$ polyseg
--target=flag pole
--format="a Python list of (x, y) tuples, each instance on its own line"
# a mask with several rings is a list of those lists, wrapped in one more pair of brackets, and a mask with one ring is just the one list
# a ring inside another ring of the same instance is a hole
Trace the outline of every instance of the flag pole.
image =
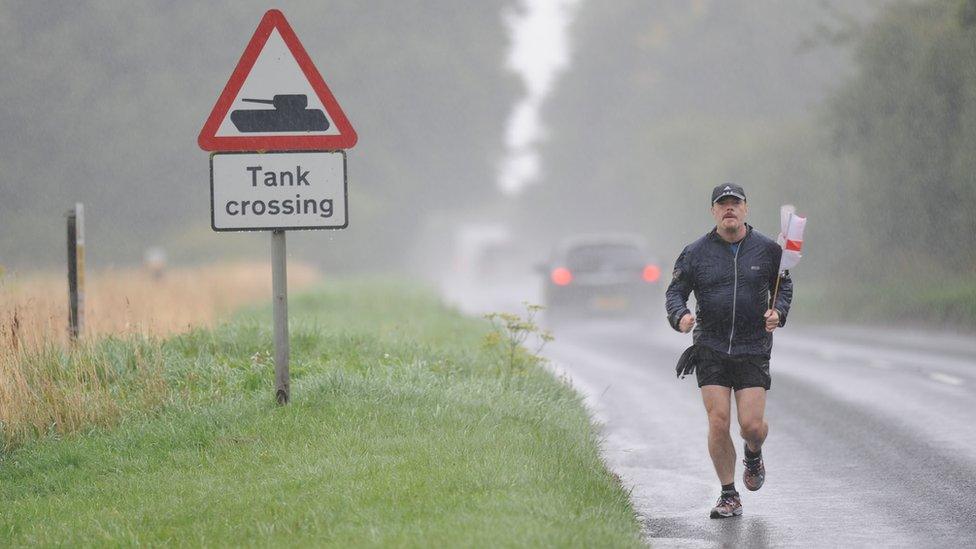
[(774, 305), (775, 305), (779, 287), (783, 272), (779, 272), (776, 281), (774, 292), (770, 301), (768, 309), (773, 309)]

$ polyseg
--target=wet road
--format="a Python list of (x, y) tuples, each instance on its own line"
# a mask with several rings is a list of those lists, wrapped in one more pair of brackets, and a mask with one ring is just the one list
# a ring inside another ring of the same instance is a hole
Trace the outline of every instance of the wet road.
[[(853, 547), (976, 547), (976, 339), (970, 337), (853, 327), (816, 328), (791, 325), (777, 332), (771, 366), (773, 381), (766, 410), (771, 432), (763, 449), (768, 478), (759, 493), (743, 490), (739, 462), (736, 481), (743, 499), (743, 517), (714, 521), (707, 516), (718, 495), (718, 483), (707, 451), (705, 414), (693, 376), (679, 381), (674, 374), (675, 360), (692, 339), (667, 327), (662, 315), (661, 323), (641, 323), (622, 320), (589, 320), (555, 328), (556, 340), (544, 350), (558, 374), (566, 377), (584, 396), (604, 434), (604, 458), (630, 490), (648, 542), (655, 547)], [(480, 292), (454, 302), (469, 313), (518, 309), (520, 301), (538, 302), (530, 288), (516, 287)], [(741, 459), (741, 443), (735, 425), (732, 432)]]
[[(705, 413), (693, 377), (677, 381), (673, 369), (677, 357), (691, 339), (667, 328), (620, 321), (589, 321), (560, 329), (546, 354), (583, 394), (604, 430), (606, 461), (630, 489), (649, 542), (656, 547), (878, 546), (895, 547), (971, 547), (976, 545), (976, 344), (949, 337), (942, 350), (911, 342), (905, 337), (884, 344), (887, 334), (861, 330), (796, 330), (804, 334), (778, 333), (772, 361), (773, 383), (766, 408), (771, 432), (764, 449), (768, 481), (758, 493), (743, 490), (739, 463), (736, 482), (743, 496), (744, 515), (739, 519), (710, 520), (707, 513), (718, 496), (718, 484), (707, 453)], [(734, 435), (741, 456), (741, 439)]]

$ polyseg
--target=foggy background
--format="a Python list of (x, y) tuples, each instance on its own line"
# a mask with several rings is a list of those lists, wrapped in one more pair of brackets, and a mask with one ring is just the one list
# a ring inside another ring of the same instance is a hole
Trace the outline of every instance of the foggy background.
[[(0, 262), (13, 266), (53, 266), (63, 261), (63, 212), (77, 200), (86, 203), (90, 267), (141, 262), (144, 248), (159, 244), (173, 261), (199, 261), (238, 256), (268, 257), (269, 234), (216, 234), (209, 227), (209, 154), (199, 149), (195, 139), (268, 5), (263, 2), (178, 3), (157, 1), (133, 3), (105, 2), (4, 2), (0, 8), (0, 30), (6, 38), (0, 62), (0, 123), (4, 129), (0, 184)], [(517, 80), (501, 65), (507, 45), (501, 18), (502, 2), (389, 1), (385, 2), (283, 2), (276, 5), (284, 13), (358, 133), (359, 141), (348, 157), (350, 229), (342, 231), (293, 232), (288, 236), (291, 255), (333, 269), (350, 270), (400, 267), (410, 260), (402, 252), (428, 213), (466, 207), (494, 196), (493, 169), (500, 152), (504, 118), (517, 93)]]
[[(465, 234), (503, 231), (520, 246), (500, 263), (529, 270), (559, 238), (573, 233), (612, 230), (644, 234), (667, 273), (680, 248), (710, 228), (707, 197), (713, 185), (730, 180), (746, 187), (753, 226), (771, 237), (778, 233), (778, 208), (788, 202), (809, 219), (803, 263), (794, 271), (798, 299), (809, 318), (927, 323), (955, 327), (975, 325), (976, 192), (976, 1), (960, 0), (829, 2), (737, 0), (566, 2), (529, 36), (565, 28), (529, 46), (530, 53), (559, 42), (540, 67), (526, 69), (512, 53), (519, 21), (534, 13), (518, 0), (466, 2), (412, 0), (372, 2), (280, 2), (281, 8), (360, 136), (348, 157), (349, 229), (289, 233), (289, 256), (314, 263), (328, 272), (402, 272), (433, 277), (466, 261)], [(86, 204), (89, 268), (139, 263), (147, 247), (162, 246), (175, 264), (270, 255), (268, 234), (215, 234), (209, 227), (208, 157), (195, 138), (267, 6), (258, 2), (68, 2), (0, 2), (0, 31), (5, 39), (0, 62), (0, 128), (0, 262), (7, 270), (60, 269), (64, 259), (63, 213), (77, 200)], [(550, 71), (543, 85), (519, 74), (519, 70)]]

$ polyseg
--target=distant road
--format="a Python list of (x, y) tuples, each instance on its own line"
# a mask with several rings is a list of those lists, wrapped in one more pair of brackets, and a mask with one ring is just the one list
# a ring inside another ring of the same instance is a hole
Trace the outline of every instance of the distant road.
[[(764, 448), (768, 479), (760, 492), (746, 492), (741, 486), (741, 463), (737, 468), (737, 483), (743, 496), (744, 515), (738, 519), (710, 520), (707, 513), (718, 497), (718, 485), (707, 451), (705, 414), (693, 376), (679, 381), (674, 374), (674, 361), (692, 339), (668, 328), (662, 314), (661, 322), (644, 324), (622, 320), (593, 320), (560, 327), (545, 352), (560, 375), (564, 375), (586, 398), (605, 435), (604, 454), (609, 466), (620, 475), (641, 518), (648, 541), (656, 547), (876, 546), (895, 547), (976, 547), (976, 338), (955, 335), (882, 330), (856, 326), (817, 328), (790, 325), (776, 333), (768, 407), (770, 436)], [(518, 309), (522, 301), (538, 302), (536, 284), (526, 283), (474, 288), (470, 293), (453, 288), (452, 301), (467, 313)], [(741, 455), (741, 443), (734, 428), (737, 450)]]

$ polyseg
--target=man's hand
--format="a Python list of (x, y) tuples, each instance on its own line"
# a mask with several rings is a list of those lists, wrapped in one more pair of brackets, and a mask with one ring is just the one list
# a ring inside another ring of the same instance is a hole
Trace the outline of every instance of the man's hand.
[(679, 329), (682, 333), (686, 333), (692, 330), (694, 326), (695, 322), (695, 317), (691, 313), (687, 313), (679, 320)]
[(772, 332), (779, 327), (779, 321), (780, 321), (778, 312), (774, 309), (768, 309), (764, 315), (765, 319), (765, 328), (767, 332)]

